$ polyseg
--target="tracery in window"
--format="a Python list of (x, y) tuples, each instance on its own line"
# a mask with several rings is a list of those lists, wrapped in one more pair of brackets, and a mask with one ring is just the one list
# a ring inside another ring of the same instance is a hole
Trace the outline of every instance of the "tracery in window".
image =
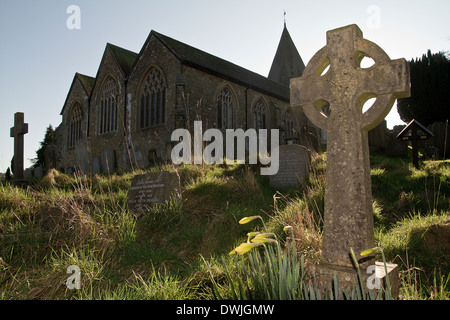
[(71, 148), (75, 147), (76, 143), (80, 141), (82, 138), (82, 128), (83, 114), (82, 109), (79, 103), (75, 103), (72, 109), (70, 116), (69, 125), (69, 129), (68, 144), (69, 148)]
[(100, 128), (99, 133), (103, 134), (111, 132), (116, 131), (118, 126), (118, 110), (119, 94), (119, 90), (117, 82), (114, 78), (110, 76), (105, 82), (103, 86), (101, 94), (100, 107), (100, 122), (99, 126)]
[(140, 107), (140, 116), (139, 125), (141, 129), (165, 123), (166, 103), (166, 87), (164, 77), (161, 71), (156, 68), (151, 68), (150, 70), (144, 79), (144, 84), (141, 96)]
[(291, 109), (289, 109), (285, 112), (284, 117), (284, 136), (285, 140), (291, 140), (295, 138), (296, 138), (294, 123), (294, 119), (293, 114)]
[(236, 104), (233, 96), (230, 89), (228, 87), (224, 87), (220, 92), (217, 97), (217, 125), (219, 129), (234, 129), (234, 113)]
[(259, 99), (258, 99), (254, 106), (253, 111), (254, 126), (255, 130), (263, 129), (267, 129), (266, 118), (266, 106), (263, 100), (261, 98)]

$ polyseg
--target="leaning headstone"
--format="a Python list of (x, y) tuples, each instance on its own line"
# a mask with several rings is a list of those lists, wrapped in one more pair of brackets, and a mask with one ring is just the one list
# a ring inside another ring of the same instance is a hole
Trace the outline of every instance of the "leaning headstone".
[(10, 137), (14, 137), (14, 183), (19, 184), (25, 183), (24, 182), (24, 134), (28, 133), (28, 124), (24, 122), (24, 113), (18, 112), (14, 115), (15, 120), (14, 121), (14, 126), (10, 130)]
[[(302, 77), (291, 79), (291, 105), (297, 108), (301, 107), (309, 119), (317, 126), (328, 131), (324, 219), (321, 271), (324, 275), (331, 276), (335, 273), (340, 273), (349, 287), (355, 279), (355, 270), (349, 253), (352, 248), (363, 269), (375, 264), (373, 255), (363, 259), (360, 252), (374, 247), (374, 228), (372, 206), (372, 197), (368, 140), (368, 131), (375, 127), (386, 117), (397, 98), (410, 96), (410, 85), (409, 66), (405, 59), (391, 60), (385, 52), (375, 44), (363, 38), (361, 31), (355, 24), (327, 32), (327, 45), (315, 54), (305, 69)], [(376, 62), (372, 67), (365, 69), (360, 67), (361, 60), (367, 55)], [(363, 113), (362, 108), (365, 101), (374, 96), (378, 97), (372, 107)], [(330, 105), (330, 112), (328, 116), (321, 112), (321, 108), (326, 105)], [(329, 65), (328, 71), (323, 74)]]
[(292, 144), (290, 145), (283, 145), (279, 147), (279, 171), (274, 175), (270, 176), (270, 183), (273, 188), (281, 191), (293, 187), (298, 187), (303, 183), (309, 172), (311, 158), (310, 151), (305, 147), (300, 145)]
[(156, 204), (163, 204), (169, 201), (176, 201), (180, 206), (182, 203), (182, 199), (180, 183), (180, 179), (177, 173), (165, 171), (161, 171), (159, 172), (154, 172), (135, 176), (132, 181), (132, 183), (127, 196), (128, 207), (130, 211), (138, 213), (145, 211), (146, 207), (152, 206)]

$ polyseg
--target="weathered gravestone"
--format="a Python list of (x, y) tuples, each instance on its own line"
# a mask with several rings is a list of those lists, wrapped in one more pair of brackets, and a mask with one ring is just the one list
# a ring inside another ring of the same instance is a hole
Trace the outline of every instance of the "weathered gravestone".
[(307, 176), (310, 168), (310, 152), (306, 147), (299, 145), (294, 144), (290, 145), (283, 145), (279, 147), (279, 171), (274, 175), (270, 176), (270, 183), (272, 187), (278, 190), (283, 190), (301, 185)]
[[(327, 45), (315, 54), (307, 66), (301, 78), (291, 79), (291, 106), (301, 107), (309, 119), (320, 128), (327, 130), (328, 137), (323, 240), (321, 272), (331, 274), (338, 273), (350, 282), (355, 273), (349, 252), (352, 247), (363, 268), (376, 264), (372, 255), (363, 262), (360, 252), (374, 247), (374, 238), (371, 185), (368, 139), (368, 131), (378, 125), (389, 112), (396, 98), (410, 96), (410, 87), (409, 66), (405, 59), (391, 60), (381, 48), (362, 37), (362, 32), (355, 24), (327, 32)], [(372, 67), (364, 69), (359, 66), (365, 56), (372, 58), (375, 63)], [(362, 109), (365, 102), (372, 97), (377, 98), (373, 106), (363, 113)], [(328, 116), (321, 112), (321, 107), (330, 105), (330, 112)], [(329, 65), (328, 71), (324, 73)]]
[(10, 130), (10, 137), (14, 137), (14, 184), (24, 184), (24, 134), (28, 133), (28, 124), (24, 122), (24, 113), (18, 112), (14, 116), (14, 126)]
[(159, 172), (155, 172), (136, 176), (133, 178), (131, 186), (128, 192), (127, 200), (128, 202), (128, 207), (130, 211), (138, 213), (143, 212), (146, 208), (156, 204), (162, 204), (168, 201), (175, 201), (181, 205), (182, 201), (180, 182), (179, 176), (175, 173), (164, 171)]

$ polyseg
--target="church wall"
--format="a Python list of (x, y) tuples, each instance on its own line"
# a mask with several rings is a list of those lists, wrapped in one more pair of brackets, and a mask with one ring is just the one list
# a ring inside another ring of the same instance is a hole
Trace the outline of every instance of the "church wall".
[[(167, 160), (167, 149), (170, 148), (170, 138), (175, 126), (176, 78), (180, 65), (178, 59), (173, 56), (165, 46), (154, 37), (152, 37), (147, 44), (139, 58), (132, 73), (129, 78), (127, 86), (128, 90), (127, 127), (127, 136), (128, 148), (120, 157), (119, 162), (125, 167), (129, 167), (131, 162), (134, 168), (143, 168), (149, 165), (153, 161), (163, 161)], [(157, 68), (162, 72), (166, 88), (165, 123), (153, 126), (143, 129), (140, 128), (140, 108), (142, 92), (146, 77), (151, 68)]]
[[(113, 172), (118, 166), (117, 158), (124, 148), (123, 125), (124, 101), (124, 83), (123, 85), (124, 76), (113, 56), (107, 47), (97, 74), (96, 81), (91, 95), (90, 106), (89, 136), (87, 140), (88, 163), (86, 173), (104, 173)], [(117, 103), (118, 109), (117, 130), (106, 133), (100, 133), (101, 96), (105, 82), (111, 76), (115, 79), (115, 83), (118, 89), (117, 93), (118, 97)]]
[(189, 96), (190, 116), (190, 127), (193, 128), (193, 123), (197, 118), (197, 114), (193, 111), (196, 109), (197, 103), (201, 98), (201, 108), (198, 110), (200, 114), (199, 118), (203, 121), (203, 129), (217, 127), (217, 97), (220, 91), (226, 86), (230, 88), (236, 100), (235, 121), (235, 129), (239, 128), (245, 130), (250, 128), (254, 128), (254, 123), (253, 108), (258, 100), (262, 99), (267, 109), (266, 114), (266, 125), (267, 129), (277, 129), (281, 124), (281, 110), (286, 110), (289, 106), (289, 102), (284, 101), (246, 86), (200, 70), (191, 67), (183, 66), (183, 73), (186, 78), (185, 94)]
[[(88, 102), (88, 96), (82, 85), (78, 78), (75, 78), (73, 85), (66, 100), (65, 108), (64, 108), (62, 116), (62, 121), (59, 127), (58, 144), (58, 148), (57, 146), (59, 156), (56, 159), (57, 168), (64, 168), (65, 171), (69, 168), (80, 168), (85, 169), (86, 165), (86, 160), (80, 159), (83, 161), (77, 161), (76, 156), (77, 152), (86, 154), (87, 146), (86, 132), (87, 124)], [(73, 108), (77, 103), (81, 106), (83, 114), (82, 128), (83, 136), (80, 141), (77, 142), (74, 147), (69, 147), (70, 119)]]
[[(284, 125), (284, 115), (289, 106), (289, 101), (282, 100), (211, 72), (206, 72), (180, 62), (154, 35), (149, 40), (135, 64), (134, 68), (125, 85), (124, 76), (115, 59), (107, 46), (99, 68), (90, 101), (89, 126), (89, 136), (86, 138), (87, 128), (88, 102), (87, 95), (78, 79), (69, 94), (60, 127), (63, 156), (59, 160), (58, 167), (79, 167), (86, 173), (106, 173), (115, 169), (126, 170), (147, 167), (153, 160), (169, 162), (171, 149), (175, 142), (171, 142), (171, 134), (178, 127), (193, 129), (195, 120), (203, 120), (203, 130), (217, 127), (217, 97), (224, 86), (229, 88), (236, 102), (234, 113), (234, 129), (243, 129), (254, 128), (253, 108), (258, 100), (262, 99), (266, 107), (266, 129), (281, 129)], [(140, 127), (140, 108), (143, 85), (151, 67), (157, 67), (163, 74), (166, 87), (166, 104), (165, 123), (142, 129)], [(100, 108), (103, 85), (109, 76), (114, 77), (118, 90), (118, 120), (117, 131), (101, 134), (100, 129)], [(68, 148), (69, 120), (71, 107), (77, 100), (82, 106), (85, 115), (83, 125), (84, 138), (73, 148)], [(307, 144), (309, 136), (316, 134), (312, 125), (301, 110), (295, 108), (292, 112), (296, 129), (300, 138), (295, 143)], [(280, 144), (286, 143), (280, 131)], [(123, 127), (124, 116), (126, 128)], [(190, 120), (187, 125), (186, 118)]]

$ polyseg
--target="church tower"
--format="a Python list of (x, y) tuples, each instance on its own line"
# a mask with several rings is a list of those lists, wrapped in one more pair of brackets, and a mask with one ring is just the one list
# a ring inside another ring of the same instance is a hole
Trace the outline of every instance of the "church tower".
[(278, 47), (269, 73), (268, 78), (272, 80), (276, 81), (284, 85), (289, 86), (291, 78), (298, 77), (302, 76), (305, 66), (289, 33), (286, 26), (286, 22), (284, 22), (284, 27)]

